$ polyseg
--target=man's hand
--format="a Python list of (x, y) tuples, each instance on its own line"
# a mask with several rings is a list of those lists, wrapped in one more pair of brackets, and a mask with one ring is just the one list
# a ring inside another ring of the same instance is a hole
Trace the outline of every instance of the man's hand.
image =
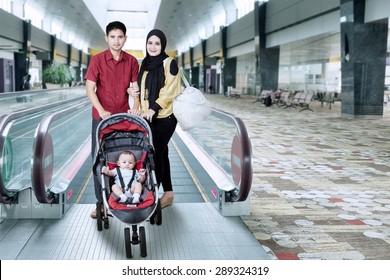
[(105, 111), (105, 110), (101, 112), (99, 112), (99, 116), (103, 119), (105, 119), (111, 116), (111, 112)]

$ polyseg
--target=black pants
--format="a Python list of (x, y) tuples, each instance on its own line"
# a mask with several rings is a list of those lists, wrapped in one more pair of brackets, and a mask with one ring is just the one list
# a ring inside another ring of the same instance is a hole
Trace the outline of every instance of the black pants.
[[(100, 122), (100, 120), (96, 120), (92, 118), (92, 131), (91, 133), (92, 141), (91, 154), (92, 164), (93, 166), (95, 162), (96, 150), (96, 131), (98, 126)], [(94, 173), (93, 175), (94, 185), (95, 191), (95, 195), (97, 199), (97, 201), (102, 202), (103, 202), (102, 191), (100, 182), (98, 178)]]
[(155, 154), (156, 178), (158, 186), (161, 183), (164, 191), (171, 191), (173, 190), (172, 186), (170, 166), (168, 144), (175, 130), (177, 124), (177, 120), (173, 114), (168, 117), (159, 119), (155, 118), (150, 124), (153, 139), (153, 143)]

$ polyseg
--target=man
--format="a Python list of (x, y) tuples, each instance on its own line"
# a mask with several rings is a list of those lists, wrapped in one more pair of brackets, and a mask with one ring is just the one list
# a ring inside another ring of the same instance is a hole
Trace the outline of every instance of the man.
[[(128, 97), (127, 91), (131, 94), (130, 84), (132, 84), (134, 89), (138, 88), (137, 81), (139, 66), (136, 58), (122, 50), (127, 38), (126, 35), (126, 27), (122, 22), (114, 21), (107, 25), (105, 39), (108, 45), (108, 49), (101, 53), (92, 57), (90, 64), (85, 77), (86, 83), (86, 93), (92, 104), (92, 160), (96, 152), (96, 129), (101, 119), (108, 118), (111, 114), (129, 112)], [(102, 203), (102, 197), (100, 184), (94, 175), (95, 194), (98, 201)], [(96, 208), (91, 214), (91, 218), (96, 218)]]

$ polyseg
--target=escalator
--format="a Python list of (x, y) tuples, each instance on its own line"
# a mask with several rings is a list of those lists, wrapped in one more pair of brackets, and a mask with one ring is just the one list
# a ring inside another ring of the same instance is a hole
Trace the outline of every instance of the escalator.
[[(89, 214), (95, 207), (94, 194), (86, 198), (86, 188), (94, 193), (93, 188), (79, 182), (84, 181), (91, 185), (93, 180), (88, 180), (91, 169), (90, 152), (90, 103), (85, 99), (59, 107), (49, 112), (41, 109), (42, 115), (19, 113), (18, 117), (0, 116), (0, 123), (6, 124), (2, 130), (1, 187), (0, 222), (4, 235), (0, 242), (0, 247), (10, 246), (10, 250), (1, 250), (0, 259), (126, 259), (123, 243), (123, 223), (114, 218), (110, 222), (110, 230), (96, 231), (96, 221), (90, 218)], [(252, 181), (251, 146), (245, 127), (240, 119), (221, 111), (214, 110), (207, 120), (207, 124), (185, 132), (178, 127), (169, 145), (172, 176), (175, 192), (175, 203), (163, 211), (163, 223), (160, 227), (146, 225), (147, 238), (150, 245), (150, 254), (143, 259), (266, 259), (267, 255), (238, 216), (249, 214), (249, 193)], [(135, 250), (133, 259), (140, 259)]]
[[(31, 189), (32, 173), (31, 169), (32, 157), (31, 153), (36, 134), (36, 130), (42, 119), (46, 116), (64, 109), (64, 108), (83, 105), (88, 112), (88, 106), (87, 106), (85, 94), (81, 94), (85, 91), (81, 89), (73, 90), (71, 89), (67, 91), (71, 93), (66, 99), (63, 91), (59, 91), (56, 96), (56, 92), (51, 92), (50, 98), (46, 98), (47, 101), (53, 101), (49, 104), (38, 106), (43, 102), (41, 98), (34, 98), (38, 102), (30, 104), (30, 108), (14, 112), (0, 116), (0, 130), (1, 134), (0, 141), (0, 149), (1, 153), (0, 164), (0, 201), (4, 206), (5, 212), (10, 205), (21, 204), (24, 198), (20, 194)], [(26, 205), (23, 203), (23, 210), (17, 212), (23, 213)], [(7, 215), (16, 218), (12, 214)], [(5, 96), (6, 100), (11, 98)], [(26, 195), (31, 197), (31, 194)]]
[[(9, 217), (18, 218), (57, 218), (63, 216), (85, 189), (80, 185), (70, 187), (72, 181), (81, 167), (90, 165), (86, 160), (90, 153), (90, 108), (85, 97), (75, 101), (59, 102), (58, 107), (53, 104), (49, 106), (26, 110), (2, 116), (0, 120), (2, 131), (0, 147), (3, 152), (0, 164), (2, 171), (0, 179), (0, 202), (5, 205), (16, 204), (19, 206), (7, 208)], [(212, 203), (222, 214), (231, 215), (241, 215), (249, 211), (249, 205), (246, 201), (250, 190), (252, 179), (251, 148), (250, 141), (245, 126), (241, 120), (227, 113), (214, 109), (207, 120), (207, 126), (200, 126), (185, 132), (178, 127), (172, 140), (176, 154), (183, 154), (181, 166), (185, 165), (184, 161), (189, 160), (186, 174), (199, 174), (192, 179), (190, 185), (197, 185), (199, 193), (203, 195), (204, 201)], [(177, 197), (176, 202), (195, 201), (184, 192)], [(198, 172), (193, 172), (188, 169), (199, 165)], [(232, 210), (234, 204), (239, 205), (238, 210)]]

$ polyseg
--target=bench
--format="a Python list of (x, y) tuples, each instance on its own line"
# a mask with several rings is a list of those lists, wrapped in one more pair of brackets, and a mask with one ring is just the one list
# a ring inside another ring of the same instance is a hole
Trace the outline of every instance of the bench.
[(321, 107), (324, 107), (324, 103), (326, 103), (329, 107), (329, 109), (331, 109), (331, 105), (335, 102), (335, 93), (333, 92), (324, 92), (326, 93), (321, 93), (317, 94), (318, 96), (318, 98), (321, 103)]
[(301, 112), (305, 110), (309, 110), (313, 112), (313, 111), (309, 106), (314, 96), (314, 92), (312, 91), (308, 91), (310, 92), (307, 92), (303, 100), (301, 99), (300, 105), (304, 108), (299, 111), (300, 112)]
[(384, 94), (384, 105), (388, 106), (390, 103), (390, 91), (385, 91)]
[(278, 104), (278, 108), (281, 107), (287, 108), (290, 107), (291, 102), (290, 97), (290, 92), (286, 90), (282, 90), (280, 94), (280, 96), (277, 102)]
[(309, 106), (314, 97), (314, 93), (313, 91), (309, 91), (305, 92), (304, 91), (300, 91), (291, 96), (293, 94), (287, 91), (282, 91), (280, 100), (281, 104), (277, 107), (290, 108), (295, 108), (296, 110), (297, 106), (303, 107), (302, 108), (299, 112), (306, 110), (314, 111), (309, 107)]
[[(253, 102), (259, 102), (263, 104), (264, 104), (264, 100), (269, 96), (271, 96), (273, 102), (275, 98), (275, 96), (273, 96), (273, 91), (271, 90), (263, 90), (257, 95), (257, 99)], [(256, 87), (257, 89), (257, 86)]]
[(228, 94), (226, 94), (230, 97), (240, 98), (243, 93), (244, 89), (245, 88), (236, 88), (230, 87), (232, 88), (228, 88)]

